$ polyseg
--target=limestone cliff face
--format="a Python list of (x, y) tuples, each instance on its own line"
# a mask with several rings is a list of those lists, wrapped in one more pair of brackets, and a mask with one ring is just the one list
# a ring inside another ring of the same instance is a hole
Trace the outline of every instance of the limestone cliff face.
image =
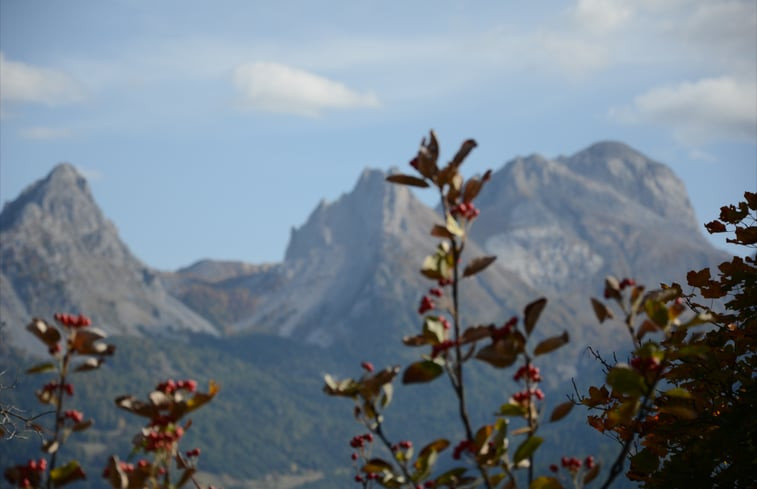
[(106, 219), (94, 201), (86, 180), (70, 164), (62, 164), (55, 167), (47, 177), (31, 185), (15, 200), (5, 205), (0, 216), (0, 311), (13, 342), (26, 343), (29, 335), (20, 331), (33, 316), (50, 318), (58, 311), (88, 314), (98, 326), (110, 333), (128, 334), (159, 333), (184, 330), (214, 332), (215, 328), (168, 293), (156, 273), (137, 260), (120, 239), (113, 223)]
[(552, 293), (561, 293), (600, 284), (605, 274), (629, 275), (650, 284), (682, 280), (686, 271), (721, 261), (724, 255), (707, 242), (695, 217), (683, 184), (667, 166), (653, 161), (622, 143), (605, 142), (594, 145), (570, 157), (562, 157), (552, 160), (537, 155), (513, 160), (493, 175), (490, 187), (480, 201), (483, 216), (473, 229), (473, 237), (489, 251), (499, 256), (507, 266), (534, 287)]

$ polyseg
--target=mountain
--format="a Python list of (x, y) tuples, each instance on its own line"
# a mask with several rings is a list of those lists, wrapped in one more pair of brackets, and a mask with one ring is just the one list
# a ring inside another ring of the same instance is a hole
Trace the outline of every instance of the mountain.
[[(303, 469), (323, 475), (319, 487), (348, 487), (351, 436), (361, 429), (350, 421), (351, 404), (321, 394), (323, 372), (341, 377), (358, 374), (358, 361), (406, 365), (423, 352), (401, 346), (401, 337), (419, 332), (418, 302), (433, 284), (418, 273), (422, 261), (436, 246), (428, 230), (443, 218), (417, 199), (409, 188), (386, 183), (386, 172), (365, 169), (354, 188), (333, 202), (320, 202), (304, 224), (294, 229), (282, 263), (261, 265), (203, 260), (176, 272), (157, 272), (134, 258), (94, 202), (85, 180), (69, 165), (60, 165), (44, 180), (29, 187), (0, 213), (0, 313), (14, 340), (32, 336), (19, 330), (33, 314), (48, 317), (57, 310), (86, 313), (117, 337), (118, 353), (77, 392), (76, 402), (99, 423), (85, 434), (91, 465), (97, 472), (109, 447), (125, 448), (133, 429), (111, 403), (114, 395), (143, 390), (162, 378), (197, 376), (203, 383), (212, 377), (223, 386), (218, 397), (198, 414), (193, 431), (204, 451), (201, 468), (250, 483), (224, 483), (224, 487), (278, 487), (267, 482), (282, 474), (300, 476)], [(599, 294), (605, 274), (628, 275), (653, 287), (657, 281), (684, 281), (685, 271), (718, 262), (725, 256), (704, 240), (682, 184), (668, 168), (619, 143), (598, 143), (572, 156), (549, 159), (538, 155), (516, 158), (494, 173), (477, 202), (483, 213), (475, 223), (462, 261), (488, 254), (498, 254), (497, 262), (463, 284), (461, 300), (464, 325), (505, 321), (542, 294), (551, 297), (531, 340), (569, 330), (572, 342), (541, 360), (546, 396), (545, 413), (565, 398), (574, 377), (582, 389), (602, 368), (583, 351), (588, 344), (603, 352), (618, 351), (623, 331), (607, 324), (597, 325), (587, 298)], [(397, 383), (396, 396), (386, 417), (388, 433), (425, 443), (456, 425), (456, 406), (445, 381), (409, 387)], [(512, 393), (511, 374), (473, 361), (466, 364), (466, 393), (473, 425), (491, 421), (491, 412)], [(602, 437), (588, 434), (584, 417), (577, 413), (546, 437), (558, 443), (540, 450), (540, 464), (572, 452), (604, 454), (606, 468), (618, 448)], [(23, 407), (36, 406), (37, 379), (19, 375), (20, 387), (11, 400)], [(6, 353), (0, 340), (0, 372), (9, 367), (21, 373), (31, 362)], [(0, 458), (17, 459), (16, 445), (0, 445)], [(33, 438), (27, 456), (38, 452), (38, 441)], [(147, 342), (133, 335), (158, 334)]]
[(615, 142), (600, 142), (572, 156), (551, 160), (538, 155), (515, 159), (493, 175), (489, 187), (478, 201), (483, 214), (472, 230), (472, 237), (488, 251), (506, 259), (506, 267), (516, 272), (530, 285), (551, 295), (562, 295), (578, 290), (591, 291), (601, 286), (606, 275), (630, 276), (652, 287), (662, 282), (681, 281), (688, 270), (721, 262), (726, 254), (713, 248), (704, 237), (690, 204), (683, 184), (668, 167), (648, 158), (624, 144)]
[(3, 321), (9, 326), (11, 340), (29, 347), (31, 335), (19, 331), (34, 316), (50, 318), (56, 312), (85, 313), (107, 333), (136, 335), (186, 331), (215, 333), (215, 328), (210, 323), (167, 292), (157, 273), (136, 259), (122, 242), (114, 225), (106, 219), (94, 201), (86, 180), (69, 164), (62, 164), (55, 167), (48, 176), (25, 189), (17, 199), (5, 205), (0, 216), (0, 309)]
[[(332, 203), (321, 202), (302, 226), (293, 230), (283, 264), (275, 270), (278, 286), (265, 289), (260, 296), (260, 306), (252, 315), (232, 325), (235, 332), (265, 331), (325, 346), (339, 345), (341, 351), (359, 351), (362, 342), (378, 347), (387, 342), (380, 340), (415, 333), (418, 316), (416, 310), (421, 297), (434, 283), (418, 274), (423, 258), (434, 251), (435, 246), (428, 233), (432, 225), (440, 221), (439, 215), (418, 200), (408, 188), (386, 183), (386, 173), (378, 170), (364, 170), (353, 190)], [(476, 305), (476, 309), (497, 315), (514, 311), (535, 293), (517, 275), (503, 268), (494, 267), (468, 282), (460, 300)], [(468, 257), (484, 255), (483, 251), (473, 242), (466, 249)], [(465, 319), (471, 321), (484, 321), (486, 314), (480, 313)], [(396, 343), (391, 341), (388, 347), (394, 351)]]

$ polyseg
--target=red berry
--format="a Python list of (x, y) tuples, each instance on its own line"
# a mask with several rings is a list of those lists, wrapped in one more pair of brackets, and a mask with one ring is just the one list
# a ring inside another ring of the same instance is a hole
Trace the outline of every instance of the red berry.
[(365, 361), (361, 363), (361, 367), (365, 370), (370, 373), (374, 371), (374, 367), (372, 363)]
[(551, 464), (549, 467), (550, 471), (557, 473), (559, 470), (558, 466), (555, 464)]

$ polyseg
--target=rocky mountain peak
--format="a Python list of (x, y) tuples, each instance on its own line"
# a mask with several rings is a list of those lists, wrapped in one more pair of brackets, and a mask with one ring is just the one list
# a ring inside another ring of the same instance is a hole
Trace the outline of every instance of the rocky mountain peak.
[(364, 249), (384, 235), (395, 233), (402, 228), (404, 222), (419, 212), (428, 212), (428, 209), (415, 198), (407, 187), (395, 185), (386, 182), (387, 172), (374, 169), (364, 169), (352, 190), (333, 202), (321, 201), (302, 227), (292, 229), (290, 240), (285, 255), (285, 261), (289, 261), (304, 258), (319, 249)]
[(558, 159), (572, 171), (587, 178), (610, 186), (630, 200), (647, 208), (662, 217), (673, 220), (690, 229), (698, 228), (693, 210), (682, 181), (676, 176), (668, 166), (653, 160), (623, 143), (607, 141), (594, 144), (570, 157)]
[(71, 164), (63, 163), (58, 165), (43, 179), (27, 187), (16, 200), (5, 204), (0, 222), (0, 231), (19, 225), (21, 221), (28, 219), (35, 220), (44, 216), (49, 219), (76, 229), (85, 231), (97, 228), (102, 224), (103, 218), (93, 199), (90, 188), (85, 179)]
[[(86, 180), (71, 164), (59, 164), (43, 179), (27, 187), (17, 199), (6, 204), (0, 214), (0, 309), (3, 319), (13, 329), (22, 327), (34, 316), (50, 318), (56, 312), (85, 313), (99, 326), (112, 333), (138, 334), (150, 330), (163, 332), (169, 329), (184, 329), (213, 332), (214, 328), (167, 293), (158, 275), (135, 258), (121, 240), (115, 227), (103, 214), (95, 202)], [(28, 335), (19, 332), (17, 339), (23, 341)]]

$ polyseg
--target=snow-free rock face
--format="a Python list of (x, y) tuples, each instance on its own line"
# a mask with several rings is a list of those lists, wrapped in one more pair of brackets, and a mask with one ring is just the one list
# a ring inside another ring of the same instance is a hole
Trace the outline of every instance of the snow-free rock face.
[(598, 284), (606, 274), (628, 275), (654, 285), (662, 281), (682, 281), (686, 271), (720, 261), (724, 255), (713, 248), (706, 240), (696, 221), (683, 184), (667, 166), (653, 161), (621, 143), (605, 142), (596, 144), (572, 156), (550, 160), (538, 155), (513, 160), (493, 175), (490, 187), (480, 201), (483, 216), (473, 229), (472, 237), (535, 288), (556, 294)]
[(178, 330), (214, 332), (214, 327), (166, 292), (157, 274), (135, 258), (121, 241), (114, 225), (106, 219), (95, 203), (86, 180), (69, 164), (60, 164), (46, 178), (30, 186), (15, 200), (5, 205), (0, 217), (0, 312), (14, 342), (26, 344), (32, 336), (20, 331), (32, 317), (51, 318), (54, 312), (83, 313), (91, 317), (96, 324), (107, 332), (125, 334), (160, 333)]
[[(418, 316), (416, 312), (418, 301), (433, 283), (420, 275), (419, 270), (424, 257), (434, 251), (434, 241), (428, 234), (433, 224), (442, 222), (441, 217), (414, 197), (408, 188), (386, 182), (387, 173), (377, 170), (365, 170), (352, 191), (332, 203), (321, 202), (303, 226), (293, 230), (285, 261), (279, 271), (284, 280), (282, 286), (262, 297), (259, 311), (234, 325), (237, 331), (264, 330), (327, 346), (359, 337), (369, 341), (379, 338), (397, 338), (415, 331)], [(512, 310), (520, 299), (524, 300), (529, 290), (517, 276), (495, 266), (470, 281), (464, 291), (463, 300), (496, 317), (501, 310)], [(466, 256), (478, 256), (484, 252), (471, 242)], [(513, 284), (509, 290), (499, 286), (503, 281)]]

